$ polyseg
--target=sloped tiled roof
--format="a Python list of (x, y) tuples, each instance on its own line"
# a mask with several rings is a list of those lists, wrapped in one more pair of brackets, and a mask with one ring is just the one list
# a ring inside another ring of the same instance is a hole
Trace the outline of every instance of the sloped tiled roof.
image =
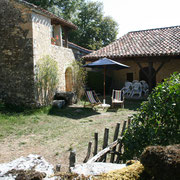
[(49, 17), (50, 18), (55, 22), (60, 23), (60, 24), (68, 27), (72, 29), (77, 29), (77, 26), (70, 22), (64, 19), (59, 17), (48, 11), (42, 8), (31, 3), (29, 3), (23, 0), (15, 0), (18, 2), (30, 8), (36, 12), (37, 12), (44, 15)]
[(161, 28), (155, 29), (151, 29), (147, 30), (137, 31), (130, 32), (123, 36), (119, 38), (119, 39), (105, 47), (91, 53), (85, 56), (84, 57), (85, 60), (95, 59), (104, 57), (115, 58), (136, 57), (158, 56), (180, 55), (180, 26), (175, 26), (171, 27)]
[(83, 52), (88, 54), (94, 51), (92, 50), (90, 50), (76, 44), (68, 41), (68, 45), (69, 47), (77, 49)]

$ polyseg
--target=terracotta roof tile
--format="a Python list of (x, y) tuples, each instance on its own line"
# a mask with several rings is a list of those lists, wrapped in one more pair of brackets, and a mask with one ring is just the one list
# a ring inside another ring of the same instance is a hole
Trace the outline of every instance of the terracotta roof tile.
[(84, 55), (84, 59), (89, 59), (93, 58), (93, 59), (97, 58), (106, 57), (112, 58), (113, 57), (126, 57), (153, 56), (176, 55), (180, 55), (180, 26), (175, 26), (171, 27), (161, 28), (155, 29), (151, 29), (147, 30), (137, 31), (130, 32), (120, 38), (114, 42), (103, 48), (93, 52), (85, 56)]
[(69, 41), (68, 40), (68, 45), (73, 46), (80, 49), (81, 50), (83, 50), (88, 53), (93, 52), (93, 50), (90, 50), (81, 46), (78, 45)]

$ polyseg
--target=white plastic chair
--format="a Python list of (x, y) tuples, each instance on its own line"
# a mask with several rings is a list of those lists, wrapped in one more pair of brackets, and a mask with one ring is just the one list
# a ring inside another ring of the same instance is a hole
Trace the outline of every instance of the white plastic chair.
[(124, 92), (123, 93), (125, 96), (127, 94), (129, 96), (130, 96), (132, 89), (132, 83), (128, 81), (125, 82), (125, 87), (124, 87), (120, 90)]
[(140, 82), (138, 80), (134, 80), (133, 79), (132, 84)]
[(139, 95), (140, 98), (142, 94), (142, 84), (138, 82), (136, 84), (135, 82), (132, 86), (132, 91), (131, 96), (132, 98), (135, 94)]
[(143, 80), (139, 82), (142, 84), (142, 93), (143, 91), (145, 95), (148, 94), (149, 90), (149, 87), (146, 81)]

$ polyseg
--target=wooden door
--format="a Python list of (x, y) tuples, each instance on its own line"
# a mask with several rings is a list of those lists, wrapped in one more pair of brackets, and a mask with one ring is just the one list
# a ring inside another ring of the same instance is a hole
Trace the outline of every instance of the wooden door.
[(72, 69), (71, 68), (67, 68), (65, 74), (66, 88), (66, 92), (71, 92), (73, 90), (73, 86), (72, 73)]

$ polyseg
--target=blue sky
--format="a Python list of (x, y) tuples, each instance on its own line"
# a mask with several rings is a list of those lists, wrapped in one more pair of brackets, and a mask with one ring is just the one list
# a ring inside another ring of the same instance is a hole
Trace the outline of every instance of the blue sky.
[(104, 6), (104, 14), (107, 16), (111, 16), (119, 25), (119, 32), (118, 37), (122, 36), (128, 32), (132, 31), (148, 29), (164, 27), (180, 25), (180, 0), (93, 0), (103, 2)]

